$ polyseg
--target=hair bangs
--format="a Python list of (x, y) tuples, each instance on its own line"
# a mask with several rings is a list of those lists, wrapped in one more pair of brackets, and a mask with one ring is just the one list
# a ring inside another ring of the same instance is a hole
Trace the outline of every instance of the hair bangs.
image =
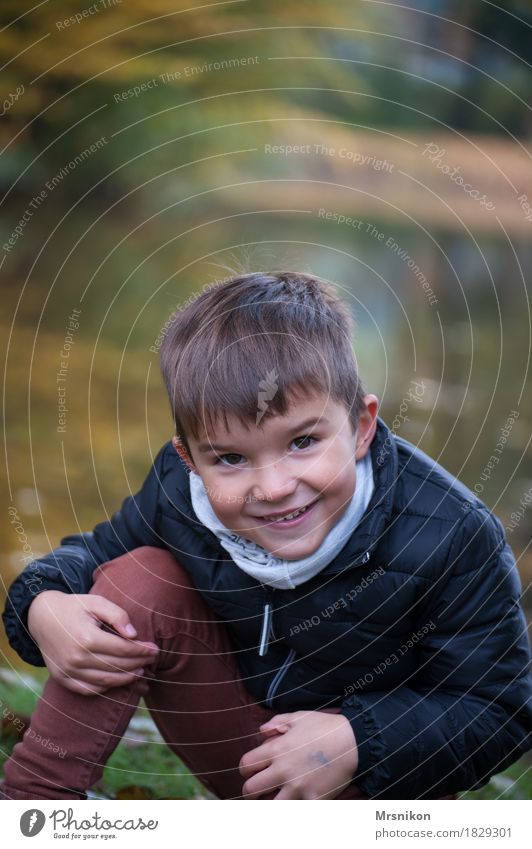
[(161, 369), (168, 393), (177, 432), (188, 449), (187, 434), (197, 439), (203, 434), (214, 434), (221, 421), (229, 433), (231, 417), (237, 417), (246, 428), (260, 425), (265, 417), (286, 414), (298, 399), (322, 394), (347, 407), (354, 431), (364, 404), (364, 392), (358, 373), (352, 345), (353, 322), (347, 306), (328, 283), (310, 275), (297, 272), (257, 273), (239, 276), (203, 292), (183, 309), (178, 309), (170, 321), (161, 346)]

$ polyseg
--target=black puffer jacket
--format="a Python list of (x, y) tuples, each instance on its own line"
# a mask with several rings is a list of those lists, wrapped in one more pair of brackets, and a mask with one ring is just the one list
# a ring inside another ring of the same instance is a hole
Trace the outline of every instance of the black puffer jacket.
[[(210, 606), (226, 621), (247, 688), (257, 698), (279, 712), (339, 705), (353, 726), (360, 758), (356, 781), (363, 793), (380, 798), (434, 798), (481, 786), (532, 747), (532, 684), (529, 668), (530, 653), (525, 620), (519, 602), (521, 588), (515, 562), (499, 520), (467, 488), (410, 443), (394, 436), (380, 418), (371, 449), (376, 490), (364, 517), (339, 555), (317, 576), (293, 590), (273, 590), (255, 581), (236, 566), (211, 532), (197, 520), (192, 508), (187, 470), (168, 441), (160, 451), (140, 492), (124, 501), (121, 510), (89, 532), (65, 537), (52, 553), (30, 564), (12, 585), (3, 618), (11, 644), (30, 664), (43, 665), (41, 654), (26, 630), (27, 608), (37, 592), (48, 589), (87, 593), (95, 566), (142, 545), (172, 549)], [(266, 653), (259, 653), (262, 632), (269, 631)], [(270, 628), (263, 628), (265, 616), (272, 611)]]

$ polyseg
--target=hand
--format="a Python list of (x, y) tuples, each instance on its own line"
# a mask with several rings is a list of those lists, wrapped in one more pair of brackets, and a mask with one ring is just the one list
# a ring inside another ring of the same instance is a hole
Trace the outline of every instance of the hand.
[[(132, 683), (144, 671), (144, 667), (155, 660), (158, 654), (158, 647), (153, 643), (136, 640), (136, 632), (130, 622), (127, 612), (104, 597), (92, 594), (71, 594), (50, 590), (41, 592), (32, 602), (28, 612), (28, 629), (39, 647), (51, 676), (64, 687), (76, 693), (89, 696), (102, 693), (111, 688)], [(118, 632), (120, 637), (102, 629), (109, 625)]]
[(275, 799), (332, 799), (339, 795), (351, 782), (358, 767), (358, 754), (355, 736), (346, 716), (318, 711), (298, 711), (293, 713), (277, 715), (259, 728), (266, 740), (260, 746), (248, 752), (241, 759), (238, 770), (246, 780), (243, 786), (244, 798), (254, 799), (279, 788)]

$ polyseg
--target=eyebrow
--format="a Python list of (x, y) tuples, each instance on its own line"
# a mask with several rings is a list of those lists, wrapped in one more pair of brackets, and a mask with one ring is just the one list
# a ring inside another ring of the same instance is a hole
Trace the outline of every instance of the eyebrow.
[[(318, 424), (329, 424), (329, 420), (325, 417), (318, 418), (314, 417), (305, 420), (289, 430), (286, 435), (291, 435), (308, 428), (313, 427)], [(202, 453), (226, 452), (235, 453), (241, 453), (239, 452), (235, 452), (233, 446), (224, 446), (219, 444), (203, 443), (198, 446), (198, 451)]]

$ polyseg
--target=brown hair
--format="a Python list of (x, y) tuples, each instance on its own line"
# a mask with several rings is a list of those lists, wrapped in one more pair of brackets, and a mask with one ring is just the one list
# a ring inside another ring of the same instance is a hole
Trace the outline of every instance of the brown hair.
[(343, 404), (349, 412), (352, 428), (356, 431), (365, 393), (361, 384), (352, 347), (353, 321), (348, 308), (331, 285), (310, 274), (286, 271), (272, 273), (260, 272), (240, 274), (218, 284), (209, 285), (183, 308), (178, 308), (167, 323), (160, 351), (160, 366), (168, 394), (177, 433), (190, 455), (187, 434), (198, 440), (201, 430), (215, 430), (216, 423), (221, 417), (228, 430), (227, 416), (236, 415), (246, 427), (266, 416), (286, 414), (295, 397), (325, 392), (335, 401)]

